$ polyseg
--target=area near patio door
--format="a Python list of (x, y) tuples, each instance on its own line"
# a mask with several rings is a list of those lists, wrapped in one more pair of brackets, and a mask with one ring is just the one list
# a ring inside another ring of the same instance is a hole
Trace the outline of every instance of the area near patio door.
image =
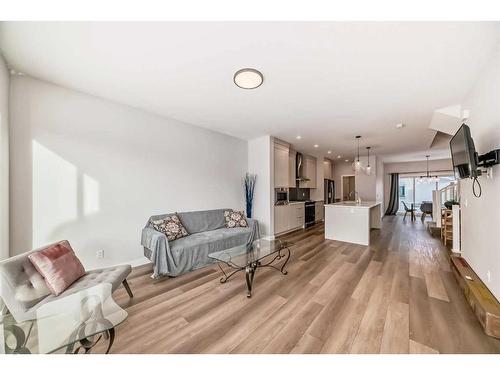
[[(399, 200), (405, 202), (409, 208), (413, 202), (416, 208), (418, 208), (422, 202), (429, 201), (427, 202), (432, 202), (432, 190), (439, 190), (449, 185), (454, 180), (454, 176), (450, 175), (445, 176), (440, 176), (438, 181), (419, 181), (419, 176), (403, 176), (399, 178)], [(404, 212), (404, 207), (401, 203), (399, 207), (399, 212)]]

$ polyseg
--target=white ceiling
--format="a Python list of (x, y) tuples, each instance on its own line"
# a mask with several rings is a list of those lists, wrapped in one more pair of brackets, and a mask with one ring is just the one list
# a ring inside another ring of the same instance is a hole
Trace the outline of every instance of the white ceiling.
[[(355, 148), (354, 135), (362, 135), (362, 146), (372, 145), (373, 154), (386, 155), (424, 155), (436, 132), (428, 128), (435, 109), (458, 104), (463, 100), (499, 39), (499, 23), (465, 22), (415, 22), (403, 23), (369, 22), (315, 22), (189, 23), (185, 22), (133, 23), (4, 22), (0, 26), (0, 45), (9, 64), (26, 74), (64, 86), (244, 139), (270, 134), (292, 143), (302, 151), (334, 157), (339, 154), (352, 157)], [(256, 90), (241, 90), (232, 81), (234, 72), (245, 67), (255, 67), (264, 74), (264, 84)], [(403, 121), (407, 126), (400, 131), (394, 127)], [(300, 142), (295, 139), (296, 135), (302, 135)]]

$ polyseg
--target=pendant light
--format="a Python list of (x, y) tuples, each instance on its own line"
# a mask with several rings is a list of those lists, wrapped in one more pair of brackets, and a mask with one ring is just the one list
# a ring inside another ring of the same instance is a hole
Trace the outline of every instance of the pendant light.
[(352, 163), (352, 167), (353, 171), (357, 173), (358, 172), (362, 169), (362, 165), (359, 158), (359, 144), (361, 136), (360, 137), (359, 135), (354, 138), (357, 140), (357, 159)]
[(370, 175), (371, 174), (370, 157), (370, 151), (371, 147), (367, 146), (369, 147), (366, 147), (367, 151), (367, 155), (368, 161), (367, 168), (366, 166), (365, 171), (366, 175)]
[(439, 178), (438, 176), (432, 176), (430, 175), (429, 166), (429, 155), (426, 155), (426, 175), (424, 176), (420, 176), (417, 180), (417, 182), (421, 183), (434, 182), (438, 182)]

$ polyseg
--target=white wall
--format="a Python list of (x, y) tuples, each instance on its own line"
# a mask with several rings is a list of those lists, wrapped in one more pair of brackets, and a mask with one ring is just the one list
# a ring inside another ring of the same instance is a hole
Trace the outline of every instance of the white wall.
[[(228, 207), (244, 210), (243, 178), (247, 168), (247, 143), (241, 140), (63, 88), (26, 77), (14, 77), (11, 82), (10, 114), (11, 118), (11, 255), (21, 253), (38, 246), (62, 239), (68, 239), (87, 268), (132, 261), (143, 258), (140, 240), (141, 230), (150, 215), (173, 212)], [(101, 260), (96, 259), (96, 250), (104, 250), (106, 256)]]
[(335, 194), (335, 199), (342, 199), (341, 187), (342, 185), (342, 180), (341, 176), (346, 175), (353, 175), (354, 173), (351, 166), (351, 162), (346, 162), (343, 160), (339, 161), (335, 161), (334, 164), (334, 172)]
[(9, 116), (8, 112), (9, 90), (9, 73), (5, 61), (0, 54), (0, 260), (7, 258), (9, 255)]
[(385, 180), (385, 171), (384, 164), (381, 158), (377, 158), (376, 161), (376, 180), (375, 184), (376, 200), (377, 202), (381, 202), (381, 216), (383, 216), (385, 212), (384, 208), (385, 206), (385, 196), (384, 192)]
[[(472, 180), (460, 180), (462, 219), (462, 255), (499, 301), (500, 298), (500, 165), (493, 168), (493, 179), (488, 179), (484, 176), (478, 178), (482, 187), (482, 198), (475, 198), (472, 193)], [(476, 150), (481, 154), (500, 147), (500, 49), (492, 58), (476, 84), (466, 98), (462, 107), (470, 110), (470, 117), (467, 122), (471, 129), (471, 133), (475, 143)], [(490, 270), (491, 279), (489, 282), (487, 275)]]
[[(370, 161), (371, 171), (370, 175), (366, 175), (362, 170), (356, 176), (355, 182), (355, 186), (356, 190), (363, 201), (376, 201), (376, 183), (377, 167), (376, 156), (370, 156)], [(366, 166), (368, 162), (368, 158), (361, 155), (360, 160), (363, 166)]]
[[(355, 189), (359, 194), (363, 201), (378, 201), (376, 193), (377, 165), (376, 156), (370, 156), (371, 174), (367, 175), (362, 171), (356, 174), (355, 183)], [(333, 162), (334, 164), (335, 197), (335, 199), (341, 199), (342, 197), (341, 189), (342, 183), (342, 175), (354, 175), (352, 168), (352, 161), (346, 162), (343, 160)], [(360, 160), (365, 167), (367, 164), (367, 157), (360, 156)]]
[(274, 201), (273, 192), (274, 192), (272, 176), (274, 176), (274, 154), (274, 150), (272, 137), (268, 136), (264, 136), (248, 141), (248, 172), (257, 175), (256, 183), (254, 193), (253, 217), (259, 221), (260, 226), (261, 236), (273, 236), (274, 232), (274, 211), (273, 207)]
[[(417, 172), (417, 174), (425, 175), (426, 169), (426, 161), (405, 162), (384, 163), (384, 181), (383, 185), (384, 191), (384, 213), (387, 208), (390, 198), (390, 173), (412, 173)], [(429, 171), (448, 171), (453, 174), (452, 170), (453, 170), (451, 159), (429, 160)]]

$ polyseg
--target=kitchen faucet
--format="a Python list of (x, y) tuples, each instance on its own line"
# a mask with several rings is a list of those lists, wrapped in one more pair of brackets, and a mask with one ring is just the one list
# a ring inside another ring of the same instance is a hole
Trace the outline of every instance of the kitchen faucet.
[(351, 191), (349, 194), (350, 199), (353, 193), (354, 195), (354, 196), (356, 204), (360, 205), (362, 201), (361, 202), (361, 198), (359, 192), (355, 191)]

